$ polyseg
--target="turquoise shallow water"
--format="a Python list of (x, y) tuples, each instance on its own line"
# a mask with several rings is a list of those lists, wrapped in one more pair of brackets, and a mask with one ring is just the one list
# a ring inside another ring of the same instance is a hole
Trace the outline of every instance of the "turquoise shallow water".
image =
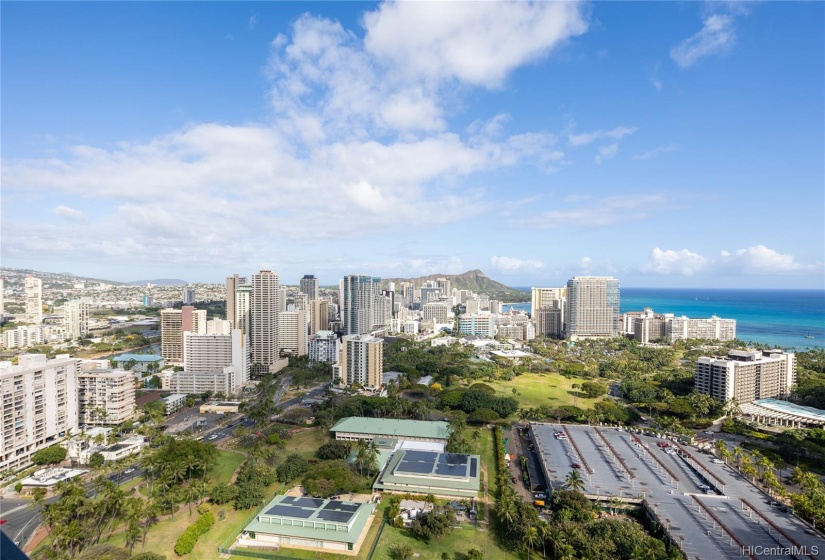
[[(713, 315), (737, 320), (737, 339), (767, 344), (778, 347), (802, 349), (810, 347), (825, 348), (825, 290), (757, 290), (621, 288), (621, 311), (639, 311), (650, 306), (656, 313), (673, 313), (678, 316), (685, 315), (692, 318), (701, 318)], [(512, 305), (518, 309), (529, 311), (530, 303)], [(809, 334), (815, 338), (805, 338)]]

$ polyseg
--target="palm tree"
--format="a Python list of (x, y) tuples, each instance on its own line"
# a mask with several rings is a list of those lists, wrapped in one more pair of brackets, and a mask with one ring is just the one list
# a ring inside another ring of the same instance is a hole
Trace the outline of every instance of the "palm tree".
[(530, 559), (532, 550), (539, 541), (540, 539), (537, 527), (531, 524), (527, 524), (524, 529), (522, 536), (522, 543), (528, 550), (527, 560)]
[(585, 485), (580, 474), (578, 470), (574, 469), (569, 472), (565, 480), (565, 489), (574, 491), (583, 492)]
[(515, 502), (509, 497), (503, 497), (497, 504), (496, 509), (496, 513), (501, 520), (504, 521), (507, 526), (508, 530), (511, 528), (513, 523), (516, 519), (518, 514)]

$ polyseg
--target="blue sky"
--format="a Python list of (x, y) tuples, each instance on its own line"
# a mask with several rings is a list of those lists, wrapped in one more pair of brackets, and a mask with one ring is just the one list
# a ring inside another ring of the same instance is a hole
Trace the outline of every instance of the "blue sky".
[(124, 280), (175, 276), (188, 281), (221, 281), (226, 275), (271, 268), (290, 284), (309, 272), (328, 285), (349, 272), (395, 277), (480, 269), (493, 278), (513, 286), (559, 285), (575, 274), (612, 274), (625, 286), (825, 288), (825, 3), (713, 3), (683, 2), (249, 3), (44, 3), (2, 2), (2, 15), (2, 265)]

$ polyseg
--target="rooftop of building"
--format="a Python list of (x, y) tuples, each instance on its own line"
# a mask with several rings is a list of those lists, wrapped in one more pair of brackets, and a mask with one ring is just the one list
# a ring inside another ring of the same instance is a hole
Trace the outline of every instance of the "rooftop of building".
[(475, 495), (480, 487), (480, 456), (407, 449), (399, 449), (393, 456), (375, 483), (374, 489), (405, 491), (446, 496), (466, 497)]
[(359, 503), (318, 498), (302, 497), (298, 498), (284, 495), (279, 495), (274, 498), (246, 528), (246, 532), (255, 532), (348, 543), (356, 543), (367, 524), (374, 507), (372, 503)]
[(449, 435), (449, 423), (441, 421), (429, 421), (398, 419), (358, 417), (348, 417), (340, 420), (331, 428), (331, 432), (346, 432), (373, 435), (390, 436), (401, 439), (408, 437), (440, 439), (447, 439)]
[(815, 420), (820, 421), (825, 421), (825, 410), (794, 404), (783, 400), (772, 398), (753, 400), (753, 404), (778, 412)]
[(156, 362), (163, 361), (164, 358), (162, 356), (147, 354), (122, 354), (122, 355), (114, 357), (113, 360), (119, 362), (127, 362), (131, 360), (138, 362)]

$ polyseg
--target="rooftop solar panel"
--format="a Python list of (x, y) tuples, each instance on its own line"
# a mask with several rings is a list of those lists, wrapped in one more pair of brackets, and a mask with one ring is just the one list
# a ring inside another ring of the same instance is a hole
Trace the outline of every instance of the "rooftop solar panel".
[(477, 475), (477, 471), (478, 461), (476, 458), (472, 458), (470, 464), (470, 477), (476, 477)]
[(267, 511), (267, 515), (274, 515), (278, 516), (305, 519), (309, 518), (314, 512), (313, 510), (279, 504), (274, 506)]
[(324, 521), (328, 521), (336, 523), (348, 523), (353, 516), (354, 516), (354, 512), (328, 510), (324, 509), (318, 512), (317, 518)]
[(437, 453), (428, 451), (416, 450), (406, 450), (404, 454), (404, 461), (421, 461), (434, 462), (436, 457)]
[(301, 497), (302, 498), (296, 498), (293, 503), (297, 506), (311, 508), (316, 509), (320, 507), (324, 504), (325, 500), (321, 499)]
[(441, 454), (438, 460), (439, 463), (445, 464), (466, 465), (468, 461), (469, 457), (463, 454), (445, 453), (446, 454)]
[(430, 473), (433, 467), (433, 463), (414, 462), (402, 461), (396, 468), (396, 472), (402, 472), (420, 474)]
[(331, 501), (325, 505), (323, 509), (326, 510), (338, 510), (345, 511), (354, 512), (358, 510), (360, 506), (359, 504), (346, 504), (342, 502), (338, 501)]
[(467, 470), (467, 465), (458, 465), (444, 464), (438, 463), (440, 464), (436, 465), (435, 473), (439, 475), (452, 476), (458, 476), (462, 477), (466, 476)]

